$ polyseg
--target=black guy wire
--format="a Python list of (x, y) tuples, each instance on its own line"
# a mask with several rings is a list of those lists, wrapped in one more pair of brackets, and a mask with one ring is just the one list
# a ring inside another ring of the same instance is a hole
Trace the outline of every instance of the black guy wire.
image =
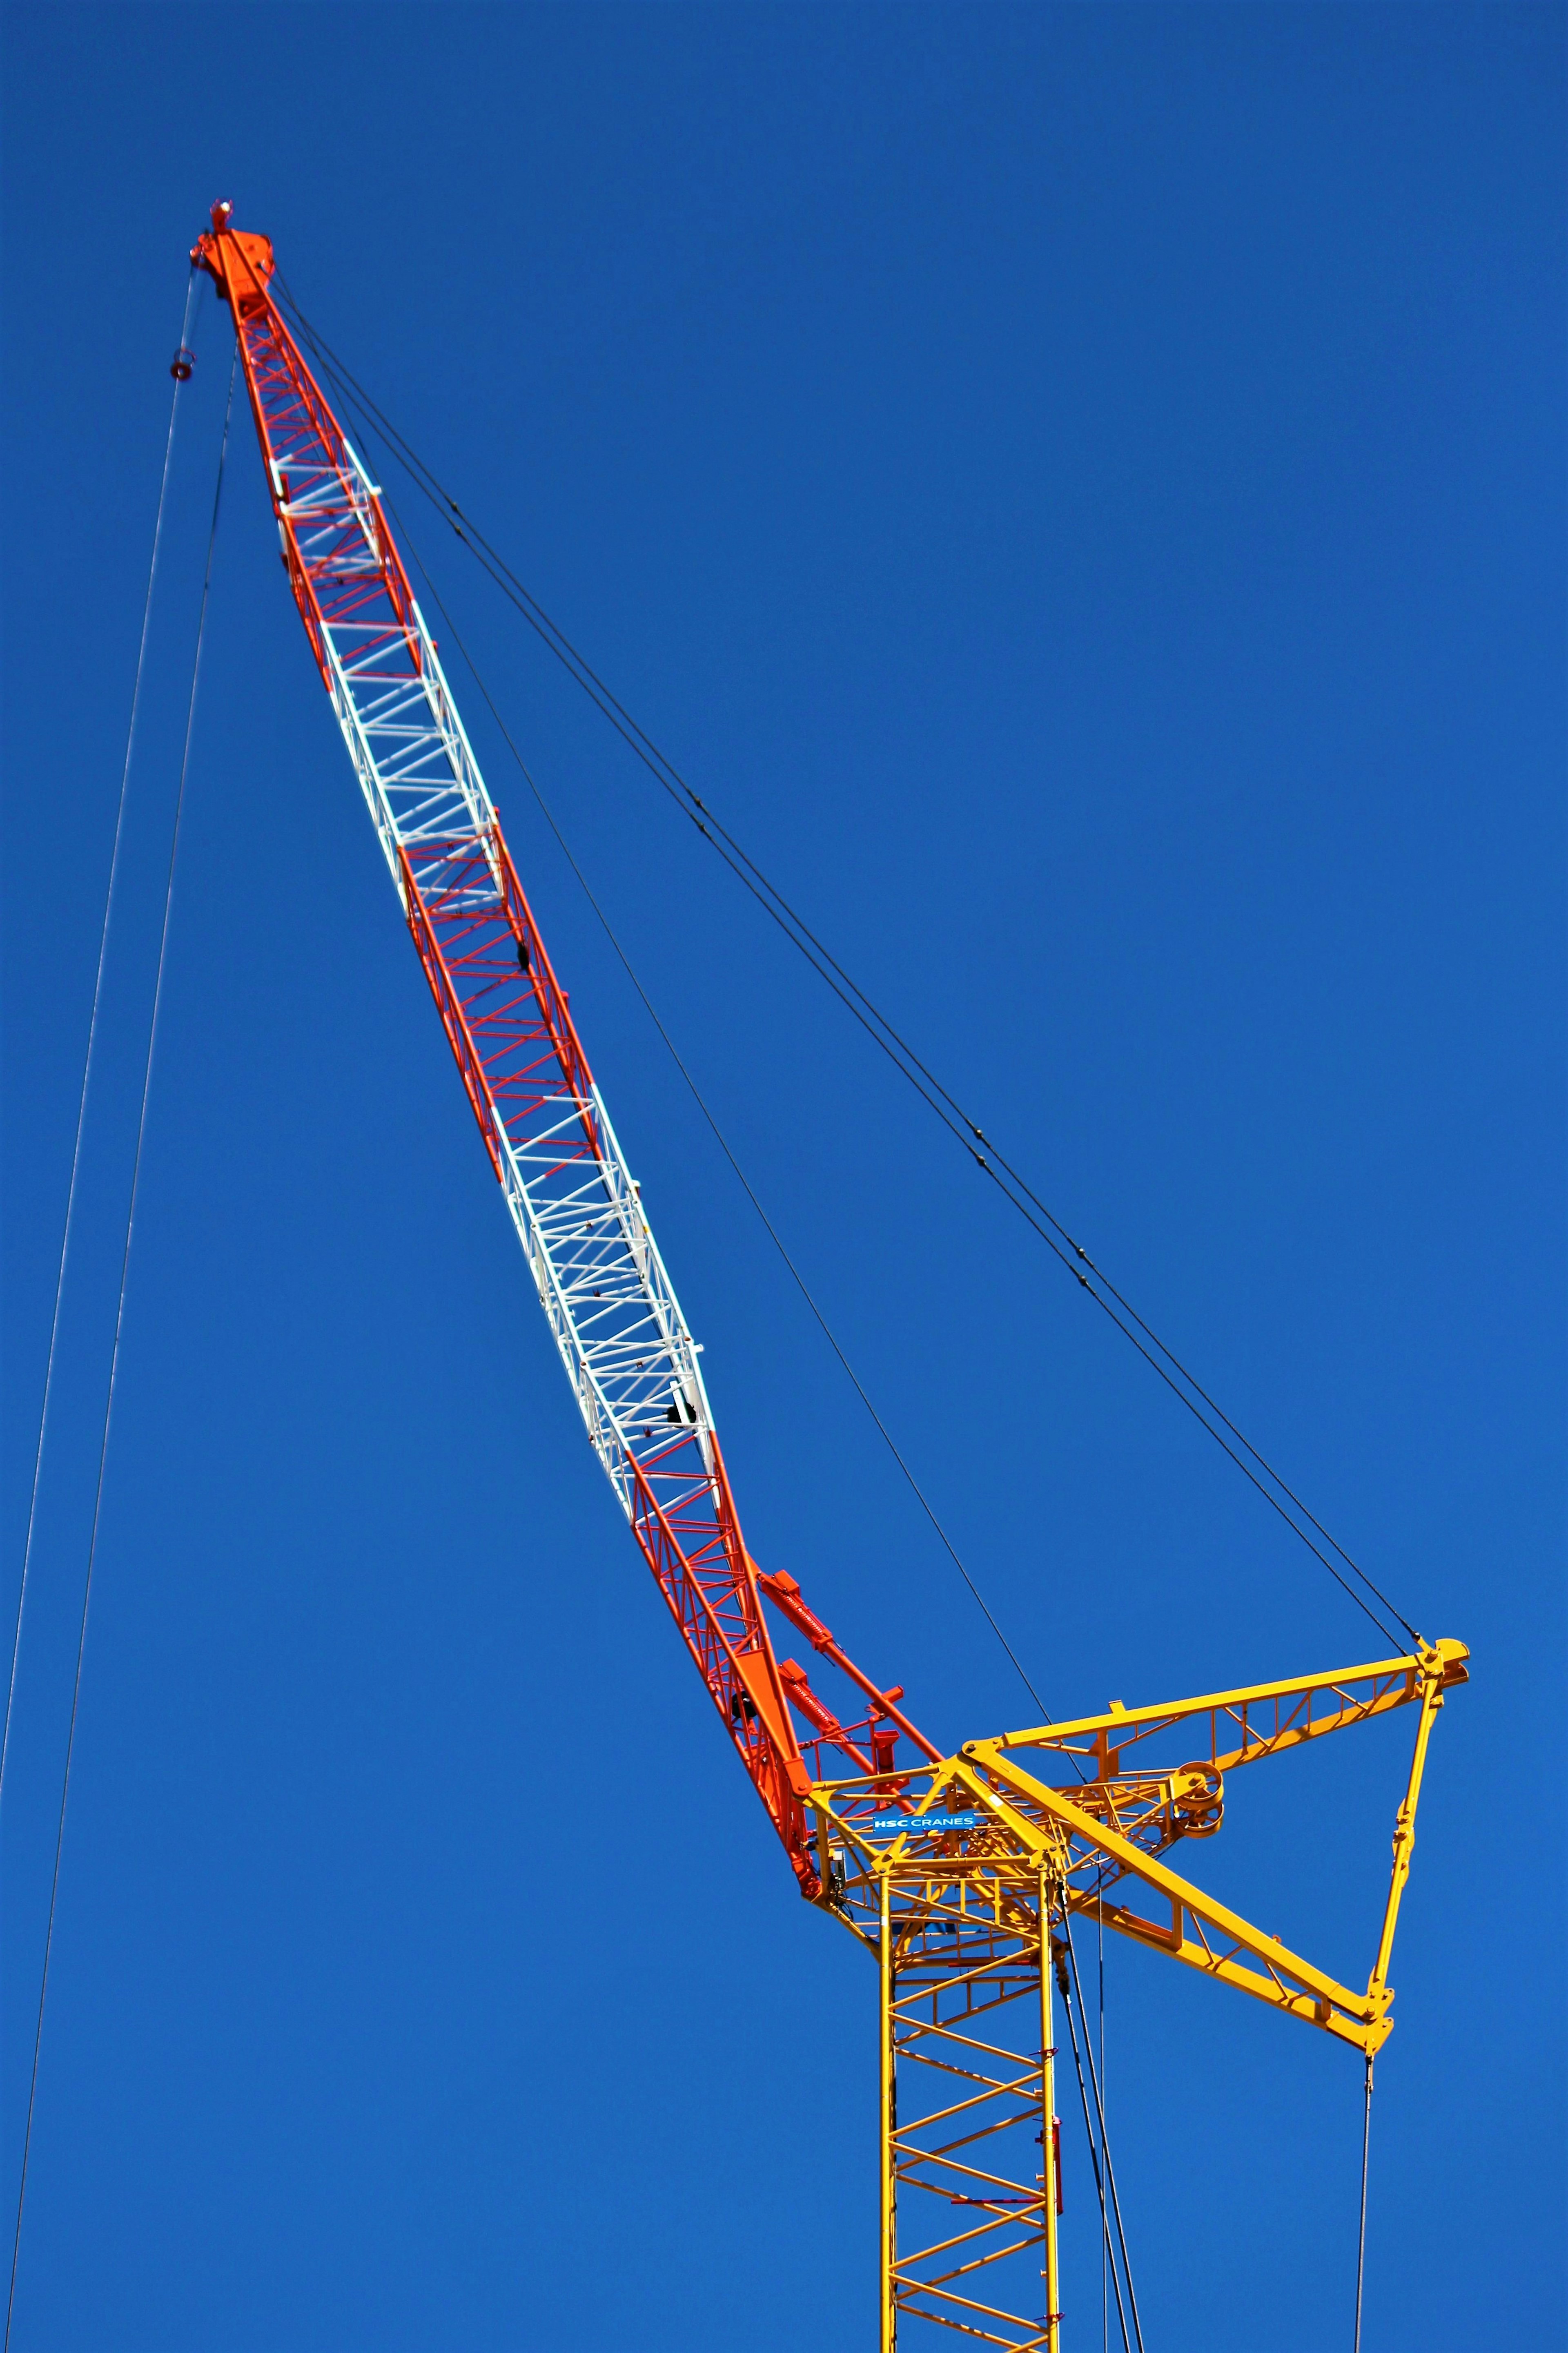
[[(285, 288), (285, 296), (304, 334), (342, 396), (358, 409), (368, 432), (394, 443), (415, 483), (660, 785), (905, 1077), (1030, 1225), (1275, 1509), (1390, 1642), (1398, 1641), (1354, 1593), (1345, 1580), (1095, 1289), (1098, 1281), (1309, 1522), (1419, 1645), (1419, 1635), (1111, 1283), (849, 976), (620, 703), (409, 445), (310, 326)], [(1016, 1186), (1074, 1253), (1069, 1259), (1009, 1187)], [(990, 1163), (968, 1143), (971, 1134), (994, 1155)], [(1092, 1282), (1075, 1261), (1089, 1268)]]
[[(1384, 1636), (1397, 1647), (1397, 1639), (1203, 1412), (1205, 1405), (1416, 1644), (1419, 1633), (1126, 1300), (837, 961), (637, 723), (311, 325), (280, 278), (277, 281), (300, 329), (342, 397), (357, 408), (367, 431), (392, 445), (420, 491), (655, 778), (938, 1117), (1110, 1320)], [(1178, 1385), (1186, 1382), (1202, 1407)]]
[(450, 635), (512, 757), (637, 993), (738, 1180), (846, 1374), (915, 1496), (1035, 1704), (1048, 1722), (1044, 1704), (906, 1460), (860, 1381), (830, 1325), (763, 1205), (647, 992), (513, 738), (400, 515), (389, 498), (386, 503)]
[[(3, 1793), (17, 1678), (20, 1646), (59, 1331), (64, 1282), (77, 1198), (87, 1103), (97, 1038), (111, 917), (121, 859), (132, 761), (137, 728), (182, 380), (176, 374), (171, 405), (140, 637), (81, 1081), (33, 1470), (0, 1754), (0, 1789)], [(179, 348), (184, 351), (190, 331), (192, 296), (197, 276), (193, 264), (186, 287)]]
[(1365, 2057), (1363, 2136), (1362, 2159), (1353, 2352), (1361, 2353), (1370, 2139), (1373, 2079), (1373, 2061), (1370, 2053)]
[(1085, 2042), (1090, 2084), (1099, 2122), (1100, 2139), (1136, 2341), (1141, 2353), (1144, 2353), (1140, 2317), (1132, 2279), (1112, 2157), (1110, 2148), (1103, 2100), (1089, 2032), (1072, 1933), (1070, 1914), (1064, 1918), (1065, 1944), (1079, 2012), (1085, 2016)]
[(1124, 2353), (1131, 2353), (1121, 2282), (1111, 2249), (1110, 2217), (1096, 2136), (1091, 2117), (1068, 1981), (1065, 1945), (1054, 1939), (1057, 1977), (1068, 2021), (1091, 2165), (1093, 2171), (1102, 2223), (1102, 2295), (1106, 2264), (1109, 2259)]
[(156, 977), (150, 1022), (119, 1287), (117, 1310), (105, 1402), (62, 1783), (16, 2218), (5, 2338), (8, 2353), (13, 2323), (22, 2223), (36, 2102), (46, 2000), (57, 1914), (64, 1832), (80, 1697), (85, 1643), (104, 1491), (106, 1462), (123, 1330), (128, 1274), (146, 1129), (151, 1081), (163, 997), (175, 871), (190, 756), (238, 355), (237, 341), (231, 370), (207, 548), (166, 881)]

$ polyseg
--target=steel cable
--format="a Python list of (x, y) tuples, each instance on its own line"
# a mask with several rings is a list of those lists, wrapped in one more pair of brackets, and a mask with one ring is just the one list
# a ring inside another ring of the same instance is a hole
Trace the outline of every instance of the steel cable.
[[(388, 499), (388, 506), (447, 628), (498, 729), (610, 944), (730, 1166), (856, 1392), (933, 1528), (1045, 1721), (1051, 1720), (1032, 1682), (861, 1381), (751, 1183), (637, 975), (512, 736), (402, 519)], [(1083, 1771), (1076, 1756), (1070, 1759), (1081, 1780)]]
[(1141, 2322), (1132, 2279), (1114, 2168), (1109, 2143), (1101, 2086), (1096, 2070), (1084, 2005), (1069, 1915), (1063, 1921), (1068, 1957), (1079, 2011), (1085, 2017), (1085, 2046), (1088, 2056), (1089, 2078), (1099, 2124), (1100, 2140), (1133, 2327), (1139, 2353), (1144, 2353)]
[(8, 2353), (13, 2325), (21, 2231), (36, 2105), (42, 2032), (57, 1914), (64, 1833), (80, 1698), (86, 1633), (102, 1508), (107, 1455), (123, 1331), (128, 1274), (145, 1138), (151, 1081), (163, 991), (174, 887), (189, 764), (238, 357), (237, 342), (230, 375), (205, 563), (164, 894), (155, 983), (149, 1025), (110, 1359), (105, 1401), (62, 1782), (15, 2224), (5, 2339)]
[(1322, 1524), (1129, 1302), (845, 969), (623, 706), (425, 462), (309, 322), (280, 277), (276, 281), (295, 323), (342, 399), (355, 409), (366, 431), (387, 446), (458, 537), (680, 809), (1013, 1207), (1352, 1601), (1397, 1650), (1398, 1639), (1292, 1514), (1297, 1512), (1418, 1647), (1421, 1634)]
[[(184, 379), (176, 373), (167, 430), (142, 616), (77, 1116), (33, 1470), (0, 1754), (0, 1794), (4, 1789), (18, 1669), (19, 1652), (60, 1323), (64, 1280), (76, 1205), (87, 1103), (97, 1037), (111, 915), (120, 865), (132, 762), (137, 727), (180, 393)], [(186, 349), (196, 273), (193, 264), (185, 292), (179, 350)]]
[[(1120, 2277), (1117, 2272), (1111, 2248), (1110, 2218), (1096, 2134), (1091, 2117), (1071, 1998), (1064, 1965), (1057, 1970), (1068, 2021), (1087, 2137), (1101, 2216), (1102, 2234), (1101, 2262), (1102, 2280), (1102, 2306), (1104, 2302), (1106, 2270), (1109, 2262), (1124, 2353), (1131, 2353)], [(1102, 2341), (1108, 2340), (1108, 2320), (1102, 2327)], [(1085, 2020), (1085, 2041), (1089, 2031)]]
[(1365, 2059), (1363, 2136), (1361, 2179), (1353, 2353), (1361, 2353), (1370, 2140), (1370, 2128), (1373, 2084), (1373, 2062), (1370, 2053)]

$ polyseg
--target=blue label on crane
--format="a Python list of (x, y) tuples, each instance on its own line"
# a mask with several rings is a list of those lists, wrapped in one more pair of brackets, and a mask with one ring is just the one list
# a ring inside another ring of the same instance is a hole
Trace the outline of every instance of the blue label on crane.
[(960, 1831), (970, 1831), (984, 1826), (986, 1818), (976, 1810), (968, 1810), (942, 1814), (933, 1813), (919, 1816), (898, 1812), (874, 1816), (870, 1825), (873, 1834), (888, 1835), (907, 1832), (924, 1836)]

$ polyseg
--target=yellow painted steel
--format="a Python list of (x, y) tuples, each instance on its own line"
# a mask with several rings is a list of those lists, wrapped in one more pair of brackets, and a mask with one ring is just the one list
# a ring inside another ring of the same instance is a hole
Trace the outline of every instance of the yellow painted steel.
[(1060, 2332), (1059, 2259), (1057, 2199), (1058, 2125), (1056, 2116), (1053, 1968), (1047, 1930), (1052, 1911), (1047, 1877), (1042, 1869), (1037, 1898), (1037, 1915), (1041, 1926), (1039, 1979), (1041, 2066), (1041, 2144), (1045, 2233), (1046, 2353), (1058, 2353)]
[[(1211, 1717), (1209, 1761), (1223, 1771), (1387, 1712), (1417, 1697), (1436, 1675), (1440, 1688), (1468, 1680), (1468, 1648), (1461, 1642), (1447, 1639), (1409, 1656), (1129, 1710), (1117, 1701), (1103, 1715), (1005, 1734), (990, 1745), (1005, 1750), (1028, 1746), (1095, 1757), (1104, 1778), (1121, 1771), (1120, 1758), (1131, 1746), (1199, 1715)], [(1226, 1722), (1242, 1734), (1239, 1746), (1222, 1750), (1217, 1728)], [(1325, 1713), (1313, 1716), (1314, 1703), (1325, 1703)]]
[[(1103, 1715), (970, 1742), (956, 1755), (914, 1769), (815, 1785), (810, 1793), (825, 1905), (876, 1957), (879, 1976), (880, 2345), (895, 2353), (900, 2319), (926, 2320), (1017, 2353), (1059, 2353), (1060, 2302), (1052, 2134), (1055, 2116), (1051, 1929), (1079, 1914), (1373, 2055), (1393, 2030), (1390, 1960), (1432, 1727), (1447, 1691), (1468, 1679), (1466, 1646), (1446, 1640), (1394, 1659), (1131, 1710), (1115, 1702)], [(1394, 1829), (1393, 1867), (1377, 1950), (1364, 1992), (1347, 1986), (1172, 1869), (1163, 1856), (1178, 1840), (1210, 1836), (1221, 1827), (1227, 1772), (1414, 1703), (1418, 1711), (1414, 1756)], [(1159, 1744), (1179, 1734), (1186, 1754), (1179, 1764), (1157, 1758)], [(1043, 1778), (1057, 1757), (1079, 1777), (1061, 1787)], [(1129, 1882), (1156, 1899), (1154, 1916), (1132, 1904)]]
[(884, 1873), (879, 1887), (879, 2211), (880, 2353), (894, 2353), (897, 2337), (897, 2311), (894, 2297), (896, 2261), (896, 2185), (895, 2169), (897, 2141), (896, 2085), (892, 2033), (892, 2011), (894, 1987), (889, 1880)]
[[(882, 2181), (881, 2343), (891, 2349), (902, 2317), (933, 2322), (1022, 2353), (1055, 2353), (1058, 2343), (1050, 2055), (1041, 2027), (1050, 2001), (1050, 1955), (1041, 1937), (1043, 1873), (1037, 1873), (1021, 1903), (980, 1896), (953, 1912), (891, 1857), (879, 1866), (881, 2044)], [(1001, 2279), (1020, 2270), (1043, 2310), (1018, 2310), (999, 2301)]]
[(1420, 1715), (1406, 1793), (1396, 1818), (1392, 1876), (1379, 1945), (1368, 1991), (1384, 1988), (1400, 1904), (1408, 1877), (1415, 1843), (1415, 1818), (1431, 1730), (1442, 1701), (1443, 1682), (1430, 1674), (1423, 1683)]

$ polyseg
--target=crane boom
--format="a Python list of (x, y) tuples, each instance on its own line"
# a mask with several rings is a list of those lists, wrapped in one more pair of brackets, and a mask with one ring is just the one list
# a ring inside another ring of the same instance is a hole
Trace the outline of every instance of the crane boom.
[(268, 291), (274, 266), (270, 239), (229, 227), (230, 206), (220, 205), (192, 253), (230, 306), (288, 576), (467, 1094), (593, 1445), (730, 1736), (810, 1896), (817, 1892), (801, 1801), (814, 1778), (803, 1759), (740, 1525), (694, 1343), (587, 1060), (374, 487)]
[[(1465, 1645), (1419, 1641), (1409, 1656), (1026, 1729), (942, 1754), (844, 1651), (788, 1573), (762, 1573), (747, 1551), (692, 1341), (374, 486), (270, 296), (271, 241), (235, 230), (222, 204), (191, 253), (230, 305), (287, 572), (456, 1063), (594, 1447), (727, 1731), (788, 1853), (803, 1894), (846, 1926), (879, 1966), (880, 2353), (895, 2353), (900, 2316), (952, 2328), (1019, 2353), (1059, 2353), (1059, 2120), (1055, 2116), (1055, 2000), (1071, 2026), (1072, 1917), (1079, 1915), (1355, 2047), (1370, 2062), (1393, 2028), (1389, 1967), (1430, 1733), (1447, 1692), (1468, 1680)], [(1397, 1818), (1381, 1936), (1364, 1993), (1293, 1951), (1169, 1867), (1169, 1849), (1220, 1829), (1227, 1772), (1407, 1705), (1417, 1715), (1414, 1755)], [(865, 1717), (845, 1725), (770, 1640), (762, 1598), (865, 1702)], [(1041, 1777), (1053, 1757), (1072, 1764), (1077, 1778), (1059, 1787)], [(1155, 1899), (1155, 1915), (1132, 1908), (1140, 1886)]]

